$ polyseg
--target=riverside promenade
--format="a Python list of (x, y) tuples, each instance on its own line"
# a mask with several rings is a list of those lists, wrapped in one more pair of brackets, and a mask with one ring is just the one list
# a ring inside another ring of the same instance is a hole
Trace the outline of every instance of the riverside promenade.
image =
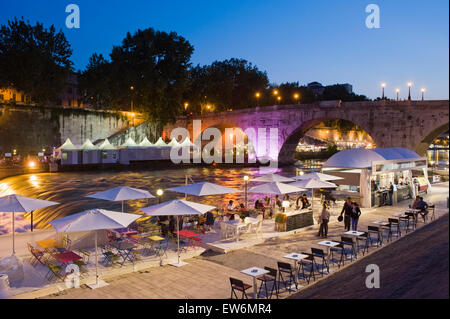
[[(113, 299), (137, 298), (152, 299), (160, 298), (193, 299), (211, 298), (222, 299), (230, 297), (229, 277), (234, 277), (242, 280), (247, 283), (252, 284), (251, 278), (241, 273), (241, 270), (254, 266), (262, 267), (267, 266), (276, 267), (277, 261), (288, 261), (282, 257), (291, 252), (310, 251), (311, 247), (318, 247), (317, 226), (312, 229), (306, 230), (290, 236), (273, 238), (257, 245), (223, 254), (207, 251), (200, 256), (187, 259), (188, 265), (178, 268), (167, 265), (142, 269), (135, 272), (105, 278), (109, 286), (94, 290), (84, 287), (77, 289), (55, 291), (51, 293), (47, 290), (39, 290), (15, 296), (15, 298), (24, 298)], [(360, 263), (386, 249), (395, 249), (396, 245), (414, 240), (414, 236), (421, 236), (422, 228), (426, 229), (435, 226), (429, 223), (425, 225), (420, 222), (416, 231), (408, 234), (400, 239), (395, 238), (392, 242), (377, 249), (373, 247), (365, 257), (360, 256), (356, 263), (348, 263), (339, 270), (334, 266), (331, 271), (332, 275), (321, 278), (311, 286), (319, 285), (333, 279), (333, 273), (339, 274), (347, 272), (349, 268)], [(436, 204), (436, 220), (431, 223), (444, 224), (449, 212), (447, 207), (448, 183), (433, 184), (433, 192), (425, 197), (425, 201)], [(375, 220), (386, 220), (395, 213), (404, 211), (410, 202), (406, 201), (397, 205), (363, 210), (363, 214), (360, 219), (359, 229), (364, 230)], [(329, 240), (338, 239), (343, 232), (343, 224), (336, 221), (336, 217), (340, 211), (340, 207), (335, 207), (330, 225)], [(397, 253), (399, 257), (407, 263), (411, 259), (401, 257), (413, 256), (417, 248), (413, 243)], [(290, 293), (282, 292), (281, 298), (290, 297)], [(422, 281), (426, 281), (428, 272), (423, 272)], [(448, 218), (446, 228), (448, 234)]]

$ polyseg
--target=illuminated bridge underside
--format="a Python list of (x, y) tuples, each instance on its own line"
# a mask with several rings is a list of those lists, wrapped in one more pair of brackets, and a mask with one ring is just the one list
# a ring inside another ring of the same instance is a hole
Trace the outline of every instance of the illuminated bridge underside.
[[(278, 128), (278, 144), (271, 152), (268, 144), (265, 151), (258, 152), (258, 156), (268, 156), (282, 163), (291, 163), (299, 140), (307, 131), (323, 121), (341, 119), (349, 121), (359, 126), (372, 138), (377, 147), (404, 147), (415, 151), (421, 155), (425, 155), (428, 147), (435, 138), (449, 129), (449, 101), (444, 99), (439, 101), (377, 101), (337, 103), (333, 106), (317, 104), (310, 104), (263, 107), (211, 114), (190, 118), (181, 118), (175, 123), (164, 128), (163, 136), (169, 136), (173, 128), (183, 127), (188, 129), (193, 139), (197, 139), (199, 134), (193, 136), (193, 120), (202, 120), (202, 130), (211, 127), (238, 127), (244, 130), (251, 128), (266, 128), (268, 133), (270, 128)], [(250, 139), (252, 144), (256, 145), (257, 141)]]

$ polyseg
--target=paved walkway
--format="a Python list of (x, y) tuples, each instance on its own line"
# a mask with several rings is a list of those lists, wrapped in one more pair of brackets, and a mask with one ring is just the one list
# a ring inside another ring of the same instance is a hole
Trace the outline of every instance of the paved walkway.
[[(199, 257), (188, 260), (189, 265), (178, 268), (170, 266), (159, 267), (124, 275), (107, 280), (110, 285), (106, 287), (90, 291), (88, 288), (74, 289), (49, 296), (48, 298), (184, 298), (230, 298), (229, 277), (235, 277), (243, 280), (247, 283), (252, 283), (251, 278), (240, 273), (240, 270), (253, 266), (269, 266), (276, 267), (277, 260), (283, 260), (283, 256), (291, 252), (310, 251), (320, 240), (317, 236), (317, 227), (310, 230), (306, 230), (291, 236), (273, 239), (249, 248), (223, 254), (208, 252)], [(363, 210), (363, 214), (360, 219), (360, 229), (366, 229), (371, 222), (377, 220), (387, 220), (393, 213), (402, 212), (410, 202), (404, 202), (394, 207), (389, 206), (368, 210)], [(448, 214), (447, 202), (448, 192), (448, 182), (434, 187), (433, 194), (426, 196), (426, 200), (436, 204), (437, 208), (436, 213), (438, 217)], [(343, 232), (343, 224), (335, 221), (340, 209), (335, 207), (330, 225), (329, 239), (338, 238)], [(408, 241), (410, 234), (403, 240)], [(421, 222), (419, 228), (424, 227)], [(404, 254), (409, 254), (407, 249)], [(372, 248), (372, 252), (377, 250)], [(286, 292), (283, 297), (287, 296)]]

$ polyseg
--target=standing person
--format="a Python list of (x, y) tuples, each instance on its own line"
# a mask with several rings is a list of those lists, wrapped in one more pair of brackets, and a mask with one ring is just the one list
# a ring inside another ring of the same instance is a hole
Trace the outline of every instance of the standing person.
[(345, 230), (349, 231), (350, 230), (351, 220), (351, 216), (353, 209), (351, 199), (352, 198), (348, 197), (345, 203), (341, 212), (340, 216), (344, 215), (344, 226)]
[(357, 231), (358, 223), (361, 212), (360, 208), (357, 202), (353, 202), (352, 205), (352, 210), (351, 219), (352, 229), (353, 231)]
[(206, 231), (210, 231), (214, 225), (215, 219), (213, 213), (210, 211), (209, 210), (206, 214), (205, 229)]
[(393, 204), (393, 197), (394, 187), (392, 182), (390, 182), (389, 191), (389, 205), (392, 206)]
[(328, 234), (328, 224), (330, 216), (330, 212), (328, 208), (329, 208), (326, 202), (324, 202), (321, 214), (321, 222), (318, 235), (320, 237), (326, 238)]

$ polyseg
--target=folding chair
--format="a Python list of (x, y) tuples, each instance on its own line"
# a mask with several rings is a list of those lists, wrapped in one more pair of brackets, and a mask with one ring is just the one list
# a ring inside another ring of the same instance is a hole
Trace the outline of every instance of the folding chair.
[(250, 289), (253, 286), (244, 283), (241, 280), (233, 278), (230, 277), (231, 291), (231, 299), (233, 299), (233, 294), (237, 300), (238, 298), (236, 291), (238, 291), (242, 292), (242, 299), (246, 298), (247, 300), (248, 298), (248, 297), (246, 293), (246, 290)]
[(351, 260), (353, 261), (353, 257), (355, 257), (356, 260), (357, 258), (357, 251), (355, 246), (356, 244), (353, 238), (349, 237), (341, 236), (341, 243), (343, 244), (345, 259), (347, 259), (347, 251), (346, 247), (350, 247)]
[[(284, 285), (286, 290), (292, 286), (292, 282), (294, 282), (296, 291), (298, 289), (298, 285), (296, 280), (292, 280), (296, 277), (295, 276), (294, 272), (290, 263), (281, 262), (277, 262), (278, 268), (278, 282), (283, 284)], [(288, 280), (284, 278), (286, 277), (284, 276), (288, 276)], [(289, 283), (289, 285), (286, 284)]]
[(430, 215), (431, 212), (430, 220), (435, 220), (435, 205), (431, 205), (427, 207), (428, 214), (426, 215)]
[[(327, 273), (329, 273), (329, 266), (327, 260), (328, 256), (324, 251), (323, 249), (315, 248), (311, 248), (311, 250), (313, 258), (313, 262), (315, 265), (317, 270), (321, 275), (322, 277), (325, 273), (324, 272), (325, 267), (327, 269)], [(317, 262), (318, 257), (320, 259), (322, 259), (321, 266), (321, 272), (319, 269), (319, 265)]]
[(400, 224), (399, 220), (394, 218), (388, 218), (389, 225), (387, 226), (383, 226), (383, 229), (388, 230), (388, 242), (392, 240), (393, 234), (393, 228), (395, 228), (395, 232), (397, 237), (401, 237), (401, 233)]
[(401, 226), (403, 222), (403, 226), (406, 233), (408, 233), (409, 229), (410, 222), (411, 216), (408, 212), (405, 212), (405, 215), (398, 218), (399, 224)]
[(169, 241), (166, 237), (164, 240), (160, 241), (158, 246), (155, 249), (156, 256), (157, 256), (162, 259), (162, 257), (165, 255), (167, 258), (167, 250), (169, 242)]
[(340, 266), (345, 264), (345, 260), (344, 256), (345, 254), (345, 250), (344, 246), (342, 242), (341, 241), (338, 245), (330, 248), (330, 253), (331, 255), (330, 262), (336, 263), (335, 259), (334, 258), (334, 253), (340, 253), (340, 259), (338, 260), (337, 261), (338, 268), (340, 268)]
[(383, 245), (383, 238), (382, 236), (380, 227), (376, 226), (368, 226), (368, 239), (372, 247), (373, 245), (373, 241), (375, 238), (372, 238), (376, 236), (376, 248)]
[(356, 236), (357, 243), (358, 253), (360, 249), (359, 241), (363, 241), (364, 243), (364, 247), (362, 251), (363, 257), (365, 254), (365, 253), (369, 251), (370, 243), (369, 233), (368, 232), (364, 232), (363, 234), (357, 237)]
[[(307, 257), (300, 260), (299, 266), (301, 270), (302, 279), (307, 280), (305, 281), (309, 284), (312, 276), (315, 282), (314, 260), (314, 256), (310, 253), (302, 252), (303, 255), (307, 255)], [(309, 274), (308, 276), (306, 275), (305, 270), (309, 270)], [(300, 276), (300, 270), (298, 273), (299, 273)]]
[[(258, 292), (258, 296), (260, 296), (263, 285), (265, 289), (265, 295), (267, 299), (271, 299), (274, 291), (275, 290), (277, 298), (277, 300), (279, 296), (277, 282), (277, 270), (273, 268), (268, 267), (264, 267), (265, 270), (269, 271), (269, 273), (261, 276), (257, 277), (257, 280), (261, 281), (261, 284)], [(269, 283), (272, 282), (272, 288), (270, 291), (270, 296), (269, 294), (269, 290), (267, 284), (268, 283)]]
[(107, 265), (109, 264), (113, 265), (117, 262), (115, 261), (120, 258), (120, 256), (114, 253), (106, 246), (101, 246), (101, 250), (104, 257), (104, 261)]
[(415, 230), (417, 227), (417, 217), (415, 213), (413, 212), (407, 212), (405, 213), (409, 218), (407, 227), (406, 232), (408, 232), (410, 228), (410, 226), (412, 226), (412, 230)]

